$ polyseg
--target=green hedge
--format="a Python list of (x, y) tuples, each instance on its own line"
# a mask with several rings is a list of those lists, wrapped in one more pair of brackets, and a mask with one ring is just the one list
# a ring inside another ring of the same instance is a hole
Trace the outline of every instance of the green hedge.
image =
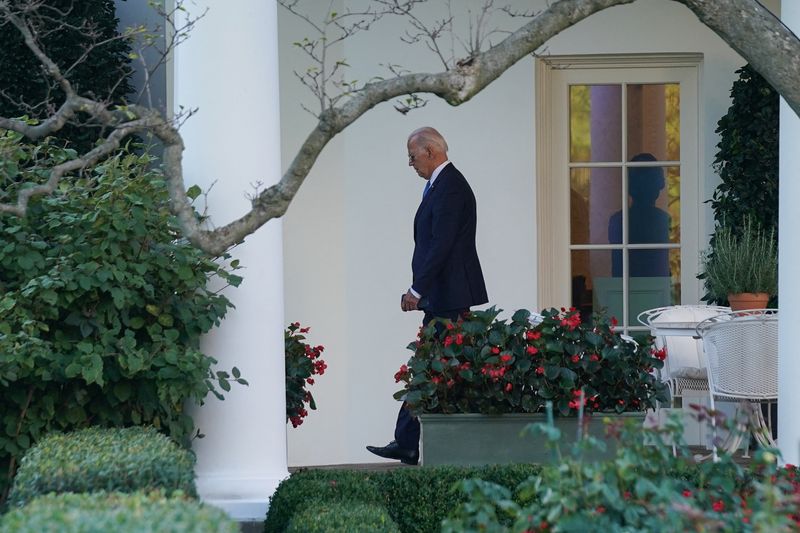
[(385, 475), (380, 473), (339, 470), (301, 470), (282, 482), (270, 499), (269, 507), (265, 525), (267, 532), (281, 532), (285, 531), (293, 515), (297, 512), (306, 508), (311, 501), (362, 502), (383, 505), (384, 500), (377, 490), (378, 484), (374, 479)]
[(202, 504), (198, 501), (175, 494), (168, 498), (159, 490), (145, 494), (140, 492), (128, 494), (99, 492), (88, 494), (52, 494), (38, 497), (22, 508), (13, 510), (0, 518), (0, 532), (31, 533), (131, 533), (150, 532), (235, 533), (239, 531), (238, 525), (219, 509)]
[(399, 533), (400, 529), (382, 506), (371, 504), (347, 502), (337, 502), (313, 500), (306, 508), (293, 516), (287, 529), (287, 533), (328, 533), (332, 532), (351, 533)]
[(459, 467), (403, 468), (381, 473), (338, 470), (301, 470), (282, 482), (271, 498), (265, 525), (266, 533), (278, 533), (286, 531), (295, 514), (307, 511), (319, 502), (338, 503), (351, 507), (358, 504), (377, 505), (383, 506), (402, 532), (438, 532), (440, 523), (466, 496), (454, 488), (455, 484), (463, 479), (476, 477), (502, 485), (513, 491), (524, 479), (541, 471), (541, 466), (520, 464), (479, 467)]
[(130, 492), (160, 489), (170, 492), (178, 490), (191, 496), (196, 496), (193, 468), (194, 456), (188, 451), (180, 448), (169, 438), (148, 427), (125, 428), (90, 428), (70, 433), (48, 435), (28, 451), (23, 457), (8, 499), (9, 507), (21, 506), (36, 497), (46, 493), (111, 491)]

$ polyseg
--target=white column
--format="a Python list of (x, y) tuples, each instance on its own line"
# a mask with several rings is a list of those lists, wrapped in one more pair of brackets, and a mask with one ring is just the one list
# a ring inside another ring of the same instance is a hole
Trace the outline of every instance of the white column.
[[(246, 212), (250, 206), (245, 194), (253, 192), (251, 184), (261, 181), (261, 189), (276, 182), (280, 176), (277, 26), (276, 2), (260, 0), (238, 0), (234, 5), (223, 0), (198, 0), (185, 4), (194, 16), (208, 7), (208, 12), (191, 31), (189, 39), (176, 49), (174, 71), (174, 109), (198, 109), (180, 129), (185, 143), (184, 168), (187, 184), (197, 183), (206, 191), (213, 185), (208, 202), (212, 224), (222, 225)], [(201, 344), (205, 352), (219, 360), (218, 368), (228, 370), (237, 365), (250, 386), (234, 385), (223, 402), (209, 395), (204, 406), (192, 412), (204, 439), (195, 440), (197, 484), (202, 499), (223, 508), (238, 520), (263, 520), (269, 499), (278, 483), (288, 475), (287, 468), (283, 347), (283, 299), (282, 232), (280, 220), (272, 220), (231, 252), (241, 262), (244, 281), (239, 288), (226, 290), (226, 295), (235, 305), (221, 325), (206, 336)]]
[[(780, 311), (779, 332), (779, 367), (778, 442), (785, 462), (796, 465), (800, 462), (800, 388), (800, 353), (797, 348), (797, 326), (800, 322), (800, 279), (797, 275), (797, 265), (800, 260), (800, 242), (796, 235), (796, 230), (800, 225), (800, 211), (795, 207), (800, 194), (800, 154), (797, 150), (800, 140), (800, 120), (785, 102), (781, 100), (780, 118), (779, 191), (779, 302)], [(784, 0), (781, 4), (781, 20), (796, 33), (800, 33), (800, 2)]]

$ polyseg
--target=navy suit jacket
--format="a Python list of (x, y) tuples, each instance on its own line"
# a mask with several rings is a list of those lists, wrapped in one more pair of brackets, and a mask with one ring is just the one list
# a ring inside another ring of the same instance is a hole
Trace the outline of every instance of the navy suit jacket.
[(412, 261), (413, 289), (428, 300), (427, 312), (435, 314), (439, 312), (461, 310), (488, 302), (488, 297), (475, 243), (477, 216), (475, 197), (466, 179), (450, 162), (443, 168), (419, 206), (414, 221), (414, 233), (415, 247)]

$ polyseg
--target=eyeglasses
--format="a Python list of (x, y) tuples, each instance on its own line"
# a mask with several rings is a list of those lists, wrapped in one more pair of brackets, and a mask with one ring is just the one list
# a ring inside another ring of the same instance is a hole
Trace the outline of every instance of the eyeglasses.
[[(412, 164), (414, 163), (417, 156), (422, 154), (417, 154), (417, 155), (409, 153), (408, 156), (409, 163)], [(424, 149), (426, 154), (428, 152), (428, 148)]]

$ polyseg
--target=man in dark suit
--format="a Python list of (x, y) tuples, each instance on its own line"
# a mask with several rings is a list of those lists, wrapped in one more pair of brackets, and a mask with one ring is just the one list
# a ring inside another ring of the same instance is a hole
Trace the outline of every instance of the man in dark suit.
[[(407, 142), (409, 165), (427, 182), (414, 221), (414, 234), (415, 246), (412, 261), (413, 283), (401, 299), (401, 309), (405, 311), (424, 310), (423, 326), (435, 318), (455, 320), (472, 306), (486, 303), (488, 298), (475, 244), (477, 215), (475, 197), (467, 181), (448, 159), (446, 142), (439, 132), (429, 126), (413, 131)], [(369, 451), (382, 457), (398, 459), (407, 464), (417, 464), (419, 457), (418, 449), (420, 432), (419, 422), (403, 404), (398, 415), (394, 440), (384, 447), (366, 446)]]

